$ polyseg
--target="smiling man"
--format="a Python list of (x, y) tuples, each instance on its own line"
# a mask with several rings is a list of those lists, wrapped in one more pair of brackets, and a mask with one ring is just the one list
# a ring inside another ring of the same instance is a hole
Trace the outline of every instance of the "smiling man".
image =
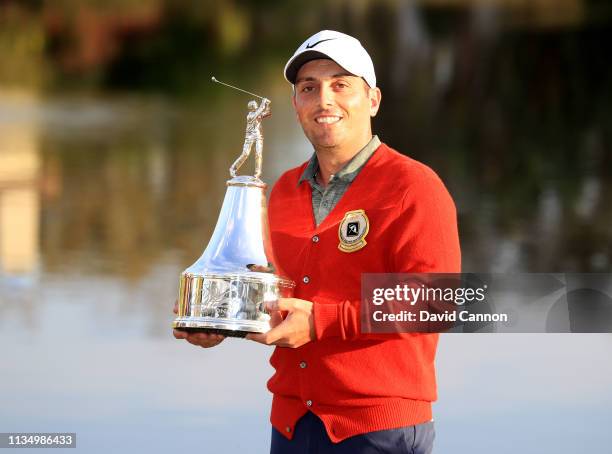
[(277, 260), (284, 273), (296, 281), (295, 299), (282, 299), (272, 309), (286, 311), (286, 318), (266, 334), (248, 336), (253, 340), (277, 346), (270, 362), (276, 370), (267, 386), (274, 395), (272, 409), (272, 453), (431, 453), (434, 431), (430, 404), (436, 397), (434, 361), (438, 336), (434, 334), (373, 335), (360, 333), (360, 279), (363, 272), (460, 272), (460, 257), (455, 207), (442, 182), (431, 169), (389, 148), (372, 134), (371, 120), (378, 112), (382, 98), (371, 57), (356, 38), (327, 29), (305, 40), (285, 66), (285, 77), (293, 86), (292, 102), (300, 125), (315, 151), (310, 161), (281, 175), (270, 196), (270, 227)]
[[(352, 453), (431, 453), (434, 435), (431, 403), (437, 398), (434, 363), (438, 334), (365, 334), (360, 329), (360, 294), (362, 273), (460, 272), (460, 256), (455, 207), (441, 180), (430, 168), (391, 149), (372, 134), (371, 120), (378, 112), (382, 99), (371, 58), (356, 38), (337, 32), (324, 30), (306, 40), (285, 65), (285, 77), (293, 86), (292, 101), (298, 121), (315, 151), (309, 161), (281, 175), (270, 194), (269, 211), (271, 237), (281, 273), (297, 282), (293, 298), (280, 300), (270, 307), (274, 327), (266, 334), (250, 334), (246, 338), (276, 347), (270, 361), (276, 370), (267, 387), (273, 393), (271, 454)], [(175, 333), (193, 343), (207, 348), (218, 344), (223, 338), (215, 335)]]

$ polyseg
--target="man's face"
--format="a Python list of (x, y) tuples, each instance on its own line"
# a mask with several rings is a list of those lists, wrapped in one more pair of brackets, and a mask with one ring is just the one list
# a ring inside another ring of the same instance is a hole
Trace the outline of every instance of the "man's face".
[(371, 117), (377, 114), (381, 97), (379, 88), (371, 89), (363, 79), (349, 73), (332, 60), (318, 59), (307, 62), (298, 70), (295, 86), (295, 93), (292, 100), (297, 116), (306, 136), (316, 149), (326, 148), (341, 149), (347, 148), (352, 151), (356, 151), (371, 139)]

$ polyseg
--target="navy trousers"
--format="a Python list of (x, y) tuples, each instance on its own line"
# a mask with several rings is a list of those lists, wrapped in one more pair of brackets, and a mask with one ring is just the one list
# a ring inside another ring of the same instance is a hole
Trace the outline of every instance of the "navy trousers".
[(351, 437), (334, 444), (329, 438), (322, 422), (313, 412), (308, 412), (296, 424), (292, 440), (289, 440), (273, 427), (270, 454), (428, 454), (432, 452), (435, 433), (433, 421), (421, 424), (394, 429), (371, 432)]

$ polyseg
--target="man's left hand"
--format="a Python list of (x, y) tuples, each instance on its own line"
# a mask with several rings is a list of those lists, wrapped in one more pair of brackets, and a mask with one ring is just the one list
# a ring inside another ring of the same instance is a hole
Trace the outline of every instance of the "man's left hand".
[[(253, 333), (246, 336), (246, 338), (263, 344), (294, 348), (299, 347), (311, 341), (315, 340), (315, 333), (313, 311), (313, 303), (309, 301), (293, 298), (281, 298), (277, 301), (272, 303), (268, 303), (267, 308), (272, 317), (272, 329), (266, 333), (258, 334)], [(287, 315), (283, 321), (279, 311), (286, 311)]]

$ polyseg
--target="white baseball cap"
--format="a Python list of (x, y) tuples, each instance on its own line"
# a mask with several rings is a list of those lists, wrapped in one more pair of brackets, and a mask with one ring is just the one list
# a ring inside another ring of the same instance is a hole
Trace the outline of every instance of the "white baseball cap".
[(328, 30), (323, 30), (311, 36), (300, 46), (286, 64), (284, 71), (285, 78), (294, 85), (297, 74), (302, 65), (314, 59), (325, 58), (333, 60), (340, 66), (352, 74), (363, 78), (371, 88), (376, 87), (376, 78), (373, 63), (368, 53), (357, 39), (344, 33)]

